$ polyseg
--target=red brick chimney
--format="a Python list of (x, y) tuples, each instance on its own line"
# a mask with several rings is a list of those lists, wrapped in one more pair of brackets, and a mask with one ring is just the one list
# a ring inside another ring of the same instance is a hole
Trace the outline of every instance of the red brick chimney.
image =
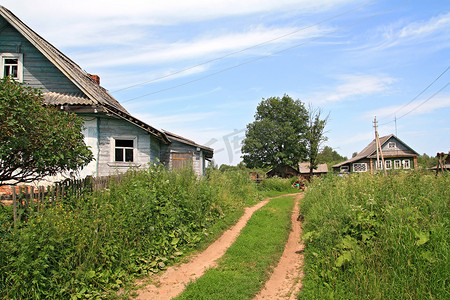
[(100, 85), (100, 77), (97, 75), (88, 74), (88, 76), (92, 79), (99, 85)]

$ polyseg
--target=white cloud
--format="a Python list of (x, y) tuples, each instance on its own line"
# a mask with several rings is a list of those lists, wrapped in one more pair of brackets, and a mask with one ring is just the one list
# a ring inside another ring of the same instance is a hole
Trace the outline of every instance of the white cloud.
[(439, 109), (450, 107), (450, 94), (445, 95), (436, 96), (424, 103), (428, 97), (415, 101), (408, 105), (404, 107), (401, 105), (390, 106), (371, 111), (364, 113), (365, 117), (377, 116), (377, 118), (394, 118), (394, 111), (397, 118), (404, 116), (411, 116), (432, 113)]
[(397, 46), (412, 46), (417, 47), (417, 44), (428, 43), (431, 41), (437, 42), (431, 50), (436, 47), (438, 48), (447, 47), (450, 45), (448, 42), (450, 38), (450, 12), (448, 13), (433, 17), (425, 21), (417, 21), (404, 25), (404, 22), (399, 21), (395, 24), (385, 25), (378, 30), (382, 33), (376, 36), (376, 40), (366, 48), (371, 48), (377, 50), (385, 50), (385, 49)]
[(327, 88), (326, 92), (318, 92), (310, 97), (312, 103), (323, 104), (325, 103), (352, 100), (358, 97), (366, 97), (366, 96), (384, 92), (390, 89), (391, 84), (396, 81), (395, 79), (385, 75), (374, 75), (352, 74), (343, 75), (337, 76), (338, 81), (341, 83), (332, 88)]
[[(141, 40), (139, 44), (132, 47), (118, 47), (97, 52), (92, 52), (78, 57), (78, 60), (91, 67), (111, 67), (128, 65), (132, 64), (137, 65), (155, 65), (201, 58), (205, 59), (218, 57), (252, 47), (251, 49), (239, 53), (246, 54), (253, 53), (263, 54), (267, 52), (266, 45), (284, 45), (296, 41), (319, 36), (328, 31), (328, 29), (316, 27), (312, 27), (302, 31), (297, 28), (290, 27), (276, 28), (267, 28), (262, 26), (258, 26), (247, 31), (235, 33), (226, 33), (222, 35), (210, 35), (197, 38), (186, 39), (169, 43)], [(253, 47), (263, 43), (265, 47)], [(290, 34), (299, 30), (299, 32), (291, 35)]]
[(415, 22), (410, 24), (406, 26), (401, 29), (398, 35), (401, 38), (417, 38), (431, 35), (439, 33), (443, 31), (449, 31), (450, 23), (450, 11), (449, 13), (435, 17), (434, 17), (429, 20), (425, 22)]
[(275, 14), (285, 12), (299, 11), (305, 13), (317, 13), (326, 11), (340, 5), (359, 2), (355, 0), (318, 0), (314, 1), (306, 0), (190, 0), (183, 1), (175, 0), (131, 0), (127, 2), (112, 0), (79, 0), (61, 4), (61, 1), (51, 0), (40, 0), (38, 5), (32, 0), (4, 0), (2, 4), (11, 9), (21, 9), (27, 17), (31, 19), (42, 18), (42, 16), (48, 16), (55, 20), (63, 20), (67, 22), (89, 22), (93, 24), (99, 21), (108, 20), (113, 24), (143, 24), (147, 25), (162, 24), (167, 25), (188, 22), (195, 22), (220, 18), (265, 13)]

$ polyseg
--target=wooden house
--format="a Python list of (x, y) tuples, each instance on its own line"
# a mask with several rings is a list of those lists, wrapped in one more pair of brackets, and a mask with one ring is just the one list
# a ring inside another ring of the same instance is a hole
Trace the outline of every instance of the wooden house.
[[(298, 164), (299, 170), (299, 175), (308, 180), (310, 180), (310, 163), (308, 162), (301, 162)], [(322, 164), (318, 164), (316, 169), (313, 170), (313, 176), (320, 176), (324, 175), (328, 173), (328, 167), (326, 163)]]
[(177, 168), (188, 163), (193, 166), (198, 175), (203, 175), (205, 167), (205, 160), (211, 159), (213, 155), (213, 149), (205, 146), (199, 145), (192, 141), (177, 135), (157, 129), (134, 117), (100, 85), (100, 80), (99, 76), (87, 74), (83, 69), (30, 28), (5, 7), (0, 7), (0, 68), (1, 76), (11, 76), (16, 80), (34, 88), (41, 89), (46, 105), (53, 106), (61, 110), (75, 113), (84, 119), (85, 128), (84, 133), (86, 143), (92, 150), (95, 159), (79, 173), (80, 178), (88, 175), (102, 176), (125, 171), (131, 168), (146, 168), (148, 164), (160, 161), (173, 168)]
[(356, 172), (354, 173), (366, 172), (370, 172), (372, 173), (377, 170), (383, 170), (384, 167), (387, 170), (408, 170), (417, 168), (417, 158), (419, 154), (393, 134), (379, 138), (385, 163), (383, 167), (380, 157), (380, 162), (377, 166), (377, 148), (375, 139), (353, 158), (338, 164), (332, 166), (335, 172), (345, 173)]
[(299, 174), (298, 170), (290, 166), (286, 166), (279, 166), (272, 169), (267, 172), (266, 175), (268, 177), (272, 177), (289, 178), (294, 177), (299, 175)]

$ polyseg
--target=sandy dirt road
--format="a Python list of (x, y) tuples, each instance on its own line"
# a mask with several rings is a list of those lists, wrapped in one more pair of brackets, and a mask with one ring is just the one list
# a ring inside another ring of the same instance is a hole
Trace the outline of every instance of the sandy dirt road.
[(296, 200), (291, 218), (292, 224), (292, 228), (282, 256), (278, 264), (275, 268), (270, 278), (266, 283), (264, 287), (254, 299), (256, 300), (265, 299), (297, 299), (296, 296), (301, 288), (301, 284), (303, 260), (303, 244), (299, 244), (301, 233), (301, 222), (298, 218), (299, 212), (298, 205), (299, 201), (303, 198), (303, 194), (296, 196)]
[(203, 275), (206, 270), (216, 265), (216, 260), (223, 256), (228, 248), (230, 247), (239, 235), (240, 231), (243, 229), (254, 212), (266, 204), (269, 200), (265, 200), (252, 207), (246, 209), (244, 214), (234, 226), (228, 230), (218, 239), (203, 252), (193, 257), (187, 263), (177, 266), (170, 267), (163, 273), (152, 281), (156, 283), (149, 285), (137, 291), (139, 296), (135, 299), (149, 299), (156, 300), (171, 299), (181, 293), (189, 282), (193, 281)]
[[(265, 200), (252, 207), (246, 209), (244, 214), (234, 226), (228, 230), (218, 239), (203, 252), (194, 256), (186, 263), (168, 268), (165, 272), (156, 276), (151, 279), (153, 283), (146, 286), (137, 291), (138, 295), (135, 299), (144, 300), (144, 299), (161, 300), (172, 299), (181, 293), (189, 282), (193, 281), (202, 276), (207, 269), (216, 266), (216, 261), (225, 254), (226, 250), (232, 245), (255, 211), (267, 204), (269, 200)], [(292, 229), (282, 257), (273, 274), (262, 290), (255, 299), (295, 299), (295, 295), (301, 287), (300, 275), (300, 271), (303, 259), (302, 253), (302, 247), (299, 243), (301, 231), (300, 223), (297, 219), (298, 215), (298, 203), (304, 194), (296, 194), (296, 200), (292, 215)]]

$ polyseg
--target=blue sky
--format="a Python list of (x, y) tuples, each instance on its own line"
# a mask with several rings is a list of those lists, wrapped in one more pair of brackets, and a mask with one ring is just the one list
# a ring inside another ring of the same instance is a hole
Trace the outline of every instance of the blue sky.
[(0, 2), (34, 30), (76, 62), (89, 73), (99, 75), (103, 86), (134, 116), (158, 128), (174, 132), (214, 148), (216, 164), (236, 164), (241, 161), (240, 146), (247, 124), (253, 121), (256, 107), (262, 99), (285, 94), (317, 107), (330, 116), (327, 127), (328, 144), (345, 157), (361, 150), (374, 138), (373, 118), (379, 119), (379, 136), (393, 133), (419, 153), (433, 155), (450, 150), (450, 6), (449, 0), (418, 1), (387, 0), (371, 1), (337, 0), (163, 0), (131, 0), (127, 1), (103, 0), (54, 1), (4, 0)]

